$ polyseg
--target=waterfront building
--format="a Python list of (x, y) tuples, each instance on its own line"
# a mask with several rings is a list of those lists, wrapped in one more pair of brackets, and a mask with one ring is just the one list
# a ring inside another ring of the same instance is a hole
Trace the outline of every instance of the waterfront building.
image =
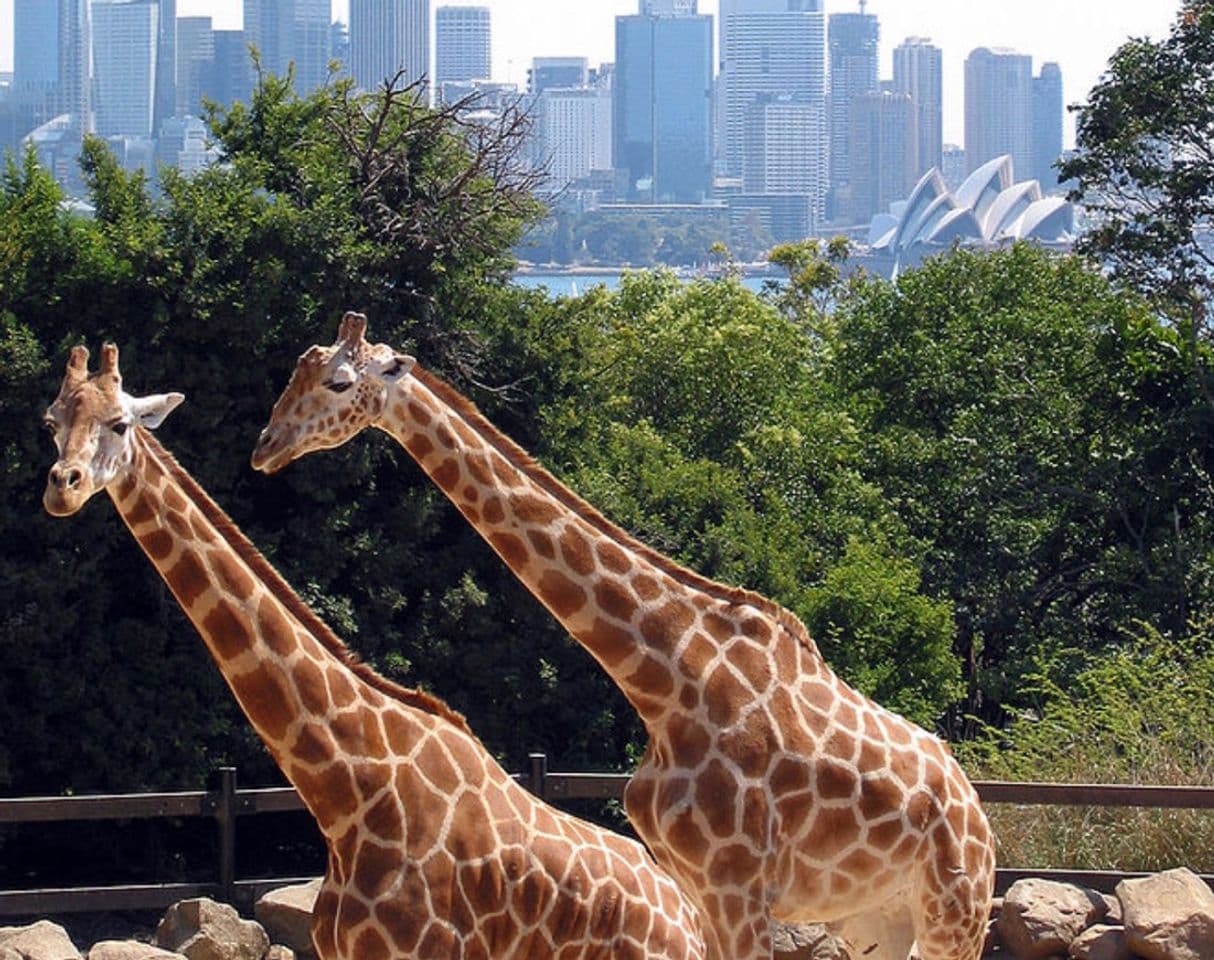
[(1011, 156), (1016, 174), (1031, 177), (1034, 167), (1032, 128), (1032, 58), (1007, 49), (982, 47), (973, 50), (965, 62), (965, 144), (968, 171), (972, 173), (994, 158), (1006, 155)]
[(466, 7), (444, 6), (437, 8), (435, 26), (435, 81), (439, 86), (448, 81), (468, 81), (476, 79), (488, 79), (491, 75), (491, 30), (490, 11), (488, 7)]
[(630, 200), (650, 202), (698, 203), (707, 198), (712, 186), (712, 17), (707, 15), (677, 13), (643, 14), (616, 17), (616, 30), (612, 144), (615, 167), (626, 172), (628, 196)]
[(1039, 182), (1043, 191), (1049, 192), (1060, 190), (1058, 172), (1054, 166), (1063, 154), (1063, 120), (1064, 106), (1063, 83), (1060, 66), (1052, 61), (1042, 65), (1039, 75), (1033, 79), (1032, 113), (1033, 175)]
[(538, 159), (549, 175), (549, 187), (558, 192), (573, 182), (587, 177), (594, 171), (612, 169), (612, 91), (609, 83), (601, 87), (548, 88), (537, 99), (537, 122), (541, 135), (537, 148)]
[(894, 49), (893, 66), (893, 92), (911, 97), (915, 118), (914, 175), (916, 179), (932, 167), (942, 167), (943, 127), (943, 61), (941, 49), (925, 38), (909, 37)]

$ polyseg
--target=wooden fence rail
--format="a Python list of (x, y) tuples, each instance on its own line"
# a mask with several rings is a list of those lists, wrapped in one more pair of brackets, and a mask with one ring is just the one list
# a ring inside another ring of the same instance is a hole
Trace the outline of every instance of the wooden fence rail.
[[(269, 889), (310, 879), (294, 877), (242, 881), (236, 877), (236, 826), (240, 816), (305, 810), (294, 788), (238, 789), (235, 768), (219, 768), (217, 787), (210, 791), (69, 797), (0, 799), (0, 825), (90, 820), (115, 820), (211, 817), (217, 824), (219, 853), (214, 882), (153, 884), (0, 891), (0, 917), (39, 916), (79, 912), (162, 909), (183, 898), (210, 896), (246, 907)], [(1192, 787), (993, 782), (985, 781), (974, 784), (986, 804), (1042, 805), (1214, 810), (1214, 787)], [(621, 799), (629, 774), (550, 772), (545, 754), (531, 754), (528, 770), (514, 777), (536, 795), (554, 803), (576, 799)], [(1108, 892), (1122, 879), (1143, 874), (1120, 872), (1014, 868), (999, 868), (996, 888), (1001, 892), (1019, 878), (1033, 876), (1069, 882)], [(1214, 874), (1202, 877), (1214, 890)]]

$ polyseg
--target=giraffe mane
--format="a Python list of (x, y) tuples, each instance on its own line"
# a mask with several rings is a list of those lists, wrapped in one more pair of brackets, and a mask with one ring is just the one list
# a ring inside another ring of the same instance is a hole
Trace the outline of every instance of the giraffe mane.
[(225, 512), (147, 429), (136, 425), (136, 431), (149, 453), (159, 461), (193, 504), (215, 528), (220, 536), (250, 568), (266, 588), (315, 639), (361, 679), (380, 692), (404, 704), (445, 720), (480, 743), (463, 716), (439, 697), (416, 688), (404, 687), (384, 677), (360, 659), (306, 603)]
[(650, 547), (610, 520), (598, 510), (559, 481), (531, 455), (487, 419), (472, 402), (443, 380), (418, 364), (412, 369), (412, 375), (459, 413), (472, 428), (488, 440), (507, 461), (560, 503), (571, 510), (596, 530), (623, 544), (677, 582), (732, 604), (747, 604), (770, 616), (805, 647), (816, 652), (816, 647), (805, 625), (792, 611), (754, 591), (721, 583), (696, 572)]

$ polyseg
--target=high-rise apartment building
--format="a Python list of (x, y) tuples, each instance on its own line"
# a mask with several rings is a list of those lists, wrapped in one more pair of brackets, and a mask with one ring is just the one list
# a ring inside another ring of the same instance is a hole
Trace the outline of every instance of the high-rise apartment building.
[(925, 38), (911, 37), (894, 49), (893, 72), (893, 88), (895, 93), (910, 96), (915, 116), (915, 149), (913, 163), (916, 179), (933, 167), (940, 168), (942, 161), (943, 131), (943, 66), (942, 51)]
[(851, 102), (857, 98), (878, 91), (878, 54), (879, 24), (876, 16), (864, 12), (865, 2), (860, 0), (860, 12), (831, 14), (828, 19), (830, 162), (830, 185), (836, 192), (845, 187), (851, 172), (849, 148)]
[(721, 120), (719, 152), (724, 173), (741, 175), (747, 119), (752, 106), (762, 98), (786, 97), (826, 107), (825, 23), (820, 0), (722, 0), (721, 47), (721, 73), (717, 81)]
[(467, 7), (443, 6), (436, 9), (435, 30), (435, 82), (439, 85), (447, 81), (467, 81), (475, 79), (488, 79), (491, 75), (491, 24), (489, 7)]
[[(326, 82), (329, 59), (331, 0), (244, 0), (244, 31), (247, 42), (256, 46), (259, 51), (263, 69), (277, 75), (285, 76), (289, 68), (294, 65), (296, 89), (305, 94)], [(351, 3), (351, 18), (353, 22), (356, 3)]]
[(211, 17), (201, 16), (180, 17), (177, 22), (176, 79), (176, 116), (183, 117), (188, 115), (200, 116), (202, 109), (201, 103), (214, 67), (215, 55), (213, 22)]
[(1030, 177), (1034, 168), (1034, 156), (1032, 136), (1032, 58), (1007, 49), (982, 47), (973, 50), (965, 62), (965, 144), (968, 171), (972, 172), (990, 160), (1005, 154), (1013, 156), (1014, 176), (1021, 179)]
[(1032, 114), (1032, 132), (1034, 157), (1032, 175), (1038, 182), (1043, 192), (1059, 189), (1058, 171), (1053, 167), (1062, 155), (1064, 98), (1061, 69), (1057, 63), (1048, 62), (1042, 65), (1038, 76), (1033, 79)]
[(886, 211), (894, 201), (906, 199), (919, 177), (914, 168), (916, 130), (914, 104), (909, 94), (882, 92), (866, 94), (853, 99), (849, 113), (850, 165), (848, 192), (850, 203), (850, 223), (866, 223), (877, 213)]
[(160, 44), (159, 5), (155, 0), (94, 0), (91, 12), (92, 26), (94, 83), (96, 91), (95, 130), (98, 135), (147, 138), (153, 137), (159, 48)]
[(712, 157), (712, 17), (707, 15), (660, 12), (616, 17), (613, 123), (614, 166), (626, 173), (628, 197), (633, 201), (695, 203), (704, 200), (711, 191)]
[(430, 62), (430, 0), (350, 0), (350, 71), (358, 85), (366, 90), (374, 90), (401, 73), (403, 83), (412, 83), (424, 79), (428, 90), (432, 73)]

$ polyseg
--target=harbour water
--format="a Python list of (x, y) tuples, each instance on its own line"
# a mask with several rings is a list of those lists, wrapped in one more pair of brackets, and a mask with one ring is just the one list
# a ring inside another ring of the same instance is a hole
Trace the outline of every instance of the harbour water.
[[(571, 273), (528, 273), (515, 273), (513, 283), (523, 287), (536, 289), (542, 287), (547, 288), (550, 296), (557, 297), (578, 296), (600, 285), (610, 290), (616, 289), (620, 284), (623, 273), (595, 273), (591, 274)], [(765, 281), (780, 279), (776, 277), (752, 276), (745, 276), (742, 281), (744, 286), (757, 292), (763, 290)]]

